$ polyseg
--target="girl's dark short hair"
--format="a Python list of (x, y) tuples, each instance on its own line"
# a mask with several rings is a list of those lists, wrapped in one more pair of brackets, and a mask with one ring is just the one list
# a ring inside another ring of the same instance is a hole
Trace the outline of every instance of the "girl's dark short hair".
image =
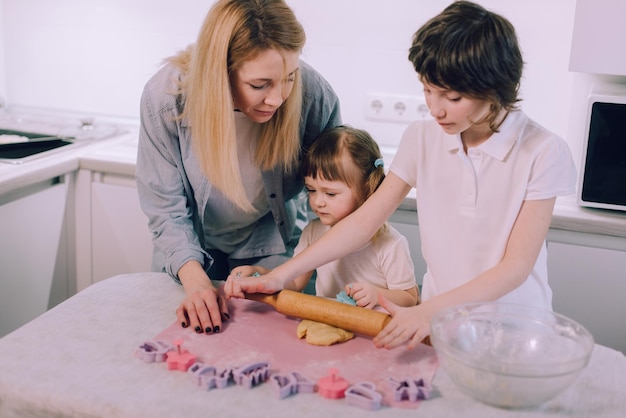
[(523, 61), (514, 27), (507, 19), (486, 9), (479, 5), (468, 1), (455, 1), (439, 14), (431, 19), (415, 33), (408, 57), (422, 81), (443, 88), (452, 90), (469, 97), (490, 101), (493, 107), (486, 119), (494, 131), (498, 131), (494, 121), (502, 109), (511, 110), (516, 107), (523, 66)]

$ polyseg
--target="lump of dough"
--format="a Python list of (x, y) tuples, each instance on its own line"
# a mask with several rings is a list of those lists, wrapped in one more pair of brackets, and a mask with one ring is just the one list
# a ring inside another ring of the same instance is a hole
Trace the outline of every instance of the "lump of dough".
[(301, 339), (306, 336), (306, 342), (312, 345), (324, 346), (328, 346), (350, 340), (354, 337), (354, 333), (323, 323), (305, 319), (298, 324), (297, 331), (297, 336)]

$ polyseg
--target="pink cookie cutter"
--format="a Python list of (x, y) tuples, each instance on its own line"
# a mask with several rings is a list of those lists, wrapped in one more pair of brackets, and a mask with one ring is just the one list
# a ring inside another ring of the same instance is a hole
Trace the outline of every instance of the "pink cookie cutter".
[(253, 363), (247, 366), (240, 367), (233, 370), (233, 377), (235, 382), (240, 385), (251, 388), (267, 381), (269, 374), (269, 366), (267, 362), (256, 362), (258, 363)]
[(174, 345), (176, 346), (176, 351), (169, 352), (166, 359), (167, 365), (169, 370), (177, 370), (186, 372), (189, 368), (195, 361), (196, 357), (192, 354), (186, 350), (180, 349), (183, 341), (179, 339), (174, 341)]
[(171, 350), (172, 346), (168, 343), (164, 341), (158, 340), (154, 341), (146, 341), (144, 344), (140, 345), (136, 352), (136, 356), (142, 360), (148, 363), (157, 362), (164, 362), (167, 356), (167, 352)]
[(328, 375), (319, 379), (317, 384), (318, 386), (318, 392), (321, 396), (332, 399), (336, 399), (343, 398), (348, 387), (348, 382), (343, 378), (337, 375), (338, 370), (334, 368), (331, 368)]
[(351, 386), (346, 389), (345, 394), (346, 402), (351, 405), (359, 407), (368, 410), (376, 410), (380, 408), (382, 401), (382, 395), (376, 389), (375, 385), (370, 382), (361, 382)]
[(270, 382), (273, 386), (278, 399), (282, 399), (290, 395), (298, 393), (314, 393), (316, 387), (315, 382), (303, 376), (298, 372), (291, 372), (285, 375), (278, 374), (270, 376)]
[(199, 386), (207, 390), (218, 388), (222, 389), (227, 387), (232, 376), (232, 370), (228, 369), (224, 369), (219, 372), (215, 367), (206, 365), (200, 362), (196, 362), (191, 365), (187, 371), (191, 376), (192, 380)]
[(426, 400), (431, 398), (432, 392), (432, 387), (423, 380), (425, 379), (411, 379), (399, 380), (389, 377), (388, 382), (394, 394), (394, 400), (398, 402), (406, 401), (413, 402), (420, 400)]

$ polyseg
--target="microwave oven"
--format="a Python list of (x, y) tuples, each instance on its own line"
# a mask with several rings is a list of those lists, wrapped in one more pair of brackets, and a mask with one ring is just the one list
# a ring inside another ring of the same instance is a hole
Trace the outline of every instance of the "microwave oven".
[(583, 146), (580, 181), (577, 196), (578, 204), (583, 206), (626, 211), (626, 95), (593, 94), (589, 96), (586, 117), (586, 129)]

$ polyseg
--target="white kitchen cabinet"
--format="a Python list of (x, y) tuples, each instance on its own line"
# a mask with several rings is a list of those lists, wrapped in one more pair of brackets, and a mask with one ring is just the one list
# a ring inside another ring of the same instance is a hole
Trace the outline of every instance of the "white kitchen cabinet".
[(624, 39), (626, 35), (626, 27), (623, 23), (623, 18), (626, 13), (626, 2), (610, 0), (577, 0), (572, 38), (569, 69), (573, 71), (613, 75), (626, 75), (626, 54), (622, 53)]
[[(556, 229), (551, 229), (548, 234), (548, 266), (549, 282), (553, 292), (553, 307), (555, 311), (572, 318), (588, 328), (598, 343), (626, 353), (626, 304), (622, 300), (626, 294), (626, 238), (602, 234), (586, 233)], [(426, 268), (426, 264), (421, 254), (421, 244), (416, 213), (409, 210), (398, 210), (390, 217), (390, 223), (407, 237), (415, 266), (416, 278), (421, 285)]]
[[(615, 249), (597, 248), (563, 242), (548, 242), (548, 260), (549, 282), (553, 290), (553, 310), (572, 318), (587, 328), (594, 336), (597, 343), (608, 346), (626, 353), (626, 305), (623, 300), (626, 293), (626, 251)], [(594, 242), (593, 236), (582, 241)]]
[(73, 220), (71, 214), (71, 205), (67, 205), (72, 195), (73, 175), (67, 174), (21, 188), (0, 197), (0, 265), (2, 269), (0, 275), (0, 338), (33, 319), (67, 298), (75, 290), (69, 278), (73, 275), (69, 260), (71, 253), (69, 249)]
[(77, 289), (81, 290), (93, 283), (120, 274), (151, 271), (152, 245), (147, 216), (141, 210), (134, 177), (123, 175), (79, 170), (77, 213)]

